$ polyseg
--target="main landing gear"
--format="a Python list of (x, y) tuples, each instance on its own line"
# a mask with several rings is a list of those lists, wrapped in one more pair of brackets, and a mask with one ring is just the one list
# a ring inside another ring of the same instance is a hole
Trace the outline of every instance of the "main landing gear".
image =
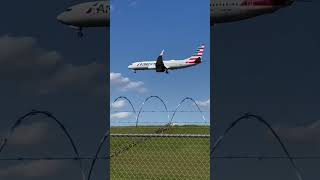
[(77, 34), (79, 38), (82, 38), (84, 35), (82, 28), (80, 27), (78, 30)]

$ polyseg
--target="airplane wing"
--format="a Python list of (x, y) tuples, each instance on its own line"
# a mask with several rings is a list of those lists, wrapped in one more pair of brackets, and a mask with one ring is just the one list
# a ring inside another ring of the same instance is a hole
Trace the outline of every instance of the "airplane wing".
[(161, 53), (158, 57), (156, 63), (156, 72), (165, 72), (167, 68), (165, 66), (163, 62), (163, 55), (164, 51), (163, 49)]

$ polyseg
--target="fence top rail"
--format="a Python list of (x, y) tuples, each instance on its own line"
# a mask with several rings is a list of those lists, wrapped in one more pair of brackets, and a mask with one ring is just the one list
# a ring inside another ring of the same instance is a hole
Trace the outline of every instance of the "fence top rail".
[(167, 137), (184, 138), (210, 138), (210, 134), (110, 134), (111, 137), (160, 137), (158, 138), (163, 137)]

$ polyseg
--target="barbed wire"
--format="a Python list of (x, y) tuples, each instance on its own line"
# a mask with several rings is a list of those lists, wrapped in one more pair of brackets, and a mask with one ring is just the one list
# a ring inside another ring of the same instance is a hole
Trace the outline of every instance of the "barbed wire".
[[(92, 155), (93, 156), (80, 156), (82, 157), (66, 156), (46, 157), (26, 157), (28, 156), (20, 157), (8, 157), (0, 158), (0, 161), (27, 161), (48, 160), (76, 160), (74, 161), (81, 160), (108, 160), (112, 158), (113, 157), (107, 156), (102, 156), (96, 157)], [(288, 157), (286, 156), (266, 155), (224, 155), (218, 156), (220, 155), (216, 156), (213, 156), (214, 159), (246, 159), (267, 160), (277, 160), (286, 159), (287, 161)], [(320, 160), (320, 155), (309, 155), (311, 156), (305, 155), (307, 156), (293, 156), (290, 158), (297, 160)]]
[(237, 126), (240, 123), (247, 120), (254, 121), (255, 121), (261, 124), (267, 128), (272, 134), (277, 141), (281, 148), (285, 154), (291, 165), (293, 167), (296, 174), (296, 177), (300, 180), (302, 180), (303, 179), (300, 171), (296, 164), (296, 163), (289, 152), (288, 149), (280, 137), (277, 133), (273, 128), (269, 122), (268, 122), (262, 117), (261, 116), (249, 113), (245, 113), (245, 114), (241, 116), (231, 123), (227, 129), (224, 132), (216, 141), (213, 146), (211, 150), (211, 156), (214, 156), (214, 153), (215, 151), (223, 141), (227, 134), (228, 135), (231, 131), (232, 133), (233, 128)]
[[(15, 122), (9, 129), (6, 136), (2, 138), (2, 140), (0, 146), (0, 154), (8, 144), (9, 137), (14, 133), (16, 129), (20, 127), (23, 122), (28, 120), (28, 118), (37, 115), (43, 115), (47, 117), (49, 119), (48, 120), (52, 121), (57, 124), (60, 129), (64, 134), (71, 145), (72, 147), (73, 153), (78, 157), (80, 157), (80, 155), (77, 147), (73, 139), (68, 130), (61, 121), (56, 118), (52, 113), (48, 111), (36, 110), (29, 111), (31, 112), (25, 114), (17, 119)], [(82, 162), (80, 160), (79, 162), (79, 166), (82, 179), (83, 180), (85, 180), (86, 179), (84, 171)], [(31, 119), (29, 119), (29, 120), (33, 120)]]
[[(231, 155), (233, 156), (225, 155), (223, 156), (214, 156), (215, 159), (252, 159), (265, 160), (282, 159), (286, 159), (287, 161), (288, 157), (286, 156), (269, 156), (261, 155), (263, 156), (257, 155), (251, 155), (241, 156), (237, 156)], [(320, 155), (318, 156), (291, 156), (292, 159), (297, 160), (320, 160)]]
[(121, 100), (127, 101), (127, 103), (129, 103), (132, 110), (130, 111), (135, 114), (136, 118), (136, 127), (138, 127), (140, 114), (147, 111), (143, 110), (144, 107), (147, 102), (153, 99), (158, 100), (163, 106), (165, 110), (160, 110), (167, 113), (168, 113), (168, 117), (169, 123), (172, 123), (176, 113), (181, 111), (180, 109), (182, 105), (189, 101), (192, 104), (196, 107), (196, 110), (193, 111), (200, 113), (202, 117), (203, 121), (206, 121), (205, 117), (203, 113), (204, 113), (201, 109), (198, 104), (194, 99), (190, 97), (186, 97), (182, 99), (176, 107), (174, 111), (170, 111), (172, 112), (172, 116), (170, 118), (170, 112), (167, 107), (166, 101), (164, 101), (161, 97), (152, 95), (152, 96), (147, 97), (142, 103), (138, 112), (136, 111), (135, 107), (132, 102), (128, 97), (124, 96), (120, 96), (115, 99), (111, 104), (110, 109), (114, 108), (112, 105)]
[[(259, 116), (247, 113), (243, 116), (242, 116), (232, 123), (222, 136), (220, 136), (211, 150), (211, 159), (223, 159), (227, 160), (244, 159), (269, 160), (274, 160), (289, 159), (297, 171), (298, 173), (299, 179), (302, 179), (296, 166), (293, 160), (320, 160), (320, 155), (311, 155), (291, 156), (286, 149), (277, 134), (273, 130), (270, 124), (268, 123)], [(259, 155), (255, 154), (243, 155), (213, 155), (214, 150), (218, 147), (222, 140), (235, 125), (242, 120), (246, 120), (247, 119), (254, 119), (260, 121), (266, 125), (271, 131), (275, 133), (276, 138), (278, 138), (282, 146), (287, 154), (286, 156), (278, 155)], [(83, 169), (81, 160), (92, 160), (89, 176), (86, 177), (89, 180), (91, 176), (90, 176), (96, 160), (108, 160), (112, 158), (111, 153), (110, 155), (98, 156), (101, 148), (104, 143), (109, 137), (109, 132), (106, 132), (98, 147), (98, 149), (95, 156), (89, 155), (80, 155), (69, 133), (65, 127), (52, 113), (45, 111), (40, 111), (34, 110), (17, 119), (19, 120), (10, 128), (7, 135), (3, 140), (0, 147), (0, 153), (6, 145), (9, 138), (14, 132), (16, 128), (18, 128), (27, 117), (31, 117), (35, 115), (44, 115), (50, 118), (56, 122), (66, 135), (70, 142), (73, 148), (75, 156), (41, 156), (43, 157), (17, 155), (17, 157), (0, 157), (0, 161), (26, 161), (49, 160), (72, 160), (79, 161), (80, 169), (84, 180), (85, 176)], [(121, 154), (131, 148), (135, 147), (136, 144), (141, 144), (147, 141), (146, 140), (142, 140), (134, 143), (133, 145), (131, 144), (112, 156), (117, 156)], [(167, 127), (169, 129), (175, 127), (170, 122)], [(159, 128), (153, 133), (161, 132), (165, 129)], [(183, 102), (182, 100), (174, 112), (178, 112), (178, 109)], [(204, 112), (200, 110), (196, 112)]]
[[(175, 112), (175, 111), (173, 110), (163, 111), (165, 110), (144, 110), (140, 112), (153, 112), (151, 113), (155, 112), (164, 113), (171, 112)], [(176, 111), (176, 112), (188, 113), (199, 113), (199, 111), (191, 110), (179, 110), (181, 111)], [(111, 113), (126, 112), (136, 113), (134, 112), (136, 111), (128, 110), (129, 111), (124, 110), (125, 111), (111, 111)], [(211, 111), (203, 111), (204, 110), (200, 111), (203, 112), (207, 113)]]

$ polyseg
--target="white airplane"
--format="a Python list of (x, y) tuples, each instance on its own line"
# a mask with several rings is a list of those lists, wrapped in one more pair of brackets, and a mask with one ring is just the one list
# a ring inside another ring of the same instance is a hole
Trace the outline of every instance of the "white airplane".
[(188, 58), (181, 60), (170, 60), (164, 61), (163, 59), (163, 55), (164, 51), (163, 49), (156, 61), (145, 61), (135, 62), (129, 65), (128, 68), (132, 70), (136, 73), (136, 71), (141, 70), (154, 70), (157, 72), (164, 72), (168, 73), (168, 70), (172, 70), (185, 68), (197, 65), (201, 63), (202, 62), (202, 58), (204, 51), (205, 46), (201, 45), (197, 50), (195, 54)]
[(83, 36), (82, 28), (93, 27), (109, 27), (110, 23), (110, 8), (109, 1), (95, 1), (93, 2), (88, 2), (75, 5), (68, 8), (62, 13), (57, 16), (57, 20), (62, 23), (74, 29), (78, 30), (78, 34), (80, 38)]
[(237, 21), (254, 17), (261, 15), (266, 14), (272, 13), (282, 8), (289, 6), (293, 4), (294, 0), (211, 0), (210, 6), (211, 16), (210, 21), (212, 26), (213, 25), (217, 23), (223, 23)]

